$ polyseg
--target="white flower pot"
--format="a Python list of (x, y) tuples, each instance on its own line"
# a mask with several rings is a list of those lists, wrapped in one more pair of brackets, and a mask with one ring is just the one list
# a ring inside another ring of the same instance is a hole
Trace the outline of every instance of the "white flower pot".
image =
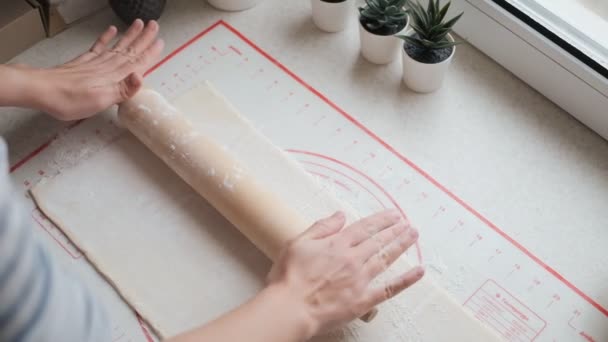
[(258, 4), (262, 0), (207, 0), (209, 4), (218, 9), (226, 11), (240, 11), (248, 9), (253, 7)]
[[(421, 93), (427, 93), (435, 91), (441, 87), (447, 73), (450, 64), (456, 50), (456, 46), (454, 46), (450, 55), (448, 58), (438, 63), (431, 64), (419, 62), (408, 55), (404, 48), (402, 48), (403, 70), (403, 82), (412, 90)], [(448, 38), (453, 41), (452, 35), (448, 35)]]
[(345, 29), (351, 17), (353, 17), (355, 12), (355, 0), (347, 0), (336, 3), (328, 2), (321, 0), (311, 0), (312, 16), (313, 21), (318, 28), (327, 32), (338, 32)]
[(359, 19), (359, 26), (361, 49), (361, 54), (370, 62), (376, 64), (387, 64), (393, 61), (398, 54), (402, 44), (402, 40), (396, 37), (397, 34), (401, 34), (407, 30), (409, 25), (409, 18), (407, 23), (403, 30), (393, 35), (377, 35), (370, 32), (363, 26)]

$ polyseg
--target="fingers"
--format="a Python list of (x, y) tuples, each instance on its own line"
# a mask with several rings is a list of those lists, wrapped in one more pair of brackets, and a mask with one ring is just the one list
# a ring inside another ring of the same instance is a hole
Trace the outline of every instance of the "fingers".
[(154, 21), (150, 21), (145, 27), (141, 20), (137, 19), (129, 28), (122, 38), (117, 42), (111, 50), (107, 48), (109, 43), (116, 35), (115, 28), (109, 30), (103, 34), (93, 48), (96, 52), (100, 53), (99, 57), (91, 61), (87, 65), (88, 68), (104, 73), (115, 82), (120, 83), (129, 75), (133, 73), (142, 75), (156, 62), (157, 62), (164, 47), (164, 42), (156, 38), (159, 31), (159, 25)]
[(384, 288), (373, 289), (365, 300), (365, 307), (374, 307), (391, 298), (392, 298), (420, 280), (424, 275), (424, 270), (421, 266), (417, 266), (388, 283)]
[(370, 280), (374, 278), (379, 274), (385, 270), (392, 264), (410, 247), (417, 241), (418, 233), (416, 229), (410, 228), (410, 229), (403, 231), (387, 246), (379, 251), (372, 257), (368, 261), (364, 266), (366, 269), (367, 274)]
[(147, 50), (156, 40), (159, 30), (159, 26), (156, 21), (153, 20), (148, 23), (140, 34), (136, 38), (133, 42), (127, 49), (127, 54), (131, 56), (137, 56)]
[(375, 234), (398, 223), (402, 218), (400, 211), (396, 209), (389, 209), (367, 217), (354, 223), (345, 230), (341, 238), (345, 240), (350, 246), (355, 246), (367, 240)]
[(322, 239), (337, 233), (342, 229), (345, 223), (345, 216), (343, 212), (338, 211), (331, 216), (320, 220), (315, 223), (301, 235), (311, 239)]
[(120, 103), (132, 97), (138, 92), (141, 87), (143, 83), (141, 76), (135, 73), (132, 73), (116, 85), (115, 94), (114, 93), (115, 100), (112, 102), (116, 104)]
[(126, 50), (136, 39), (140, 34), (144, 28), (144, 22), (140, 19), (136, 19), (121, 39), (115, 45), (112, 50), (116, 52), (122, 52)]
[(117, 28), (114, 26), (110, 26), (97, 40), (90, 49), (90, 52), (94, 53), (95, 55), (99, 55), (105, 52), (110, 42), (116, 37), (117, 33)]
[(164, 48), (164, 41), (161, 39), (157, 39), (134, 63), (131, 63), (135, 69), (139, 74), (145, 74), (147, 70), (153, 66), (160, 58), (161, 53)]
[(107, 50), (109, 43), (116, 37), (117, 33), (117, 29), (115, 26), (111, 26), (101, 35), (100, 35), (96, 41), (91, 47), (88, 51), (75, 58), (67, 63), (64, 64), (64, 66), (72, 66), (77, 65), (81, 63), (87, 62), (97, 57)]
[(360, 258), (363, 263), (367, 262), (370, 258), (380, 252), (393, 241), (400, 237), (400, 235), (411, 229), (409, 223), (405, 222), (400, 222), (388, 228), (383, 230), (355, 247), (356, 249), (356, 255)]
[(164, 47), (164, 41), (161, 39), (157, 39), (147, 50), (137, 56), (132, 56), (122, 61), (121, 65), (116, 69), (115, 73), (118, 79), (122, 79), (126, 75), (135, 72), (139, 74), (144, 75), (148, 69), (157, 62)]

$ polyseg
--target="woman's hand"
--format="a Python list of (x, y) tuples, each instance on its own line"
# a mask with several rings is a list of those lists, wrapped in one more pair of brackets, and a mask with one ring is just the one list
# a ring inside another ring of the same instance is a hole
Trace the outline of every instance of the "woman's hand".
[(417, 240), (419, 234), (397, 210), (390, 210), (365, 218), (343, 229), (345, 222), (344, 214), (339, 212), (328, 218), (319, 221), (293, 241), (285, 248), (269, 275), (269, 288), (279, 288), (288, 293), (293, 302), (289, 309), (302, 310), (309, 319), (309, 338), (318, 333), (342, 325), (363, 315), (377, 305), (396, 295), (419, 280), (425, 272), (421, 267), (416, 267), (389, 282), (386, 286), (379, 288), (370, 287), (370, 282), (385, 270)]
[(304, 341), (321, 332), (337, 327), (365, 314), (376, 305), (396, 295), (420, 279), (424, 273), (423, 268), (415, 267), (380, 288), (370, 286), (371, 280), (381, 273), (417, 240), (418, 232), (395, 210), (380, 213), (361, 220), (344, 229), (345, 219), (343, 213), (337, 213), (328, 218), (321, 220), (288, 244), (279, 257), (268, 277), (269, 285), (251, 300), (219, 318), (200, 327), (172, 338), (169, 342), (234, 341), (265, 342), (299, 342)]
[[(117, 29), (113, 26), (109, 27), (97, 40), (89, 50), (68, 63), (47, 69), (39, 69), (23, 65), (4, 66), (5, 71), (12, 86), (22, 90), (12, 92), (14, 98), (0, 99), (0, 104), (15, 105), (34, 108), (46, 112), (60, 120), (75, 120), (85, 118), (132, 97), (141, 87), (143, 73), (157, 61), (164, 46), (163, 41), (157, 38), (159, 27), (155, 21), (151, 21), (146, 25), (140, 20), (136, 20), (120, 40), (110, 48), (110, 44), (117, 34)], [(4, 94), (11, 94), (10, 88)]]

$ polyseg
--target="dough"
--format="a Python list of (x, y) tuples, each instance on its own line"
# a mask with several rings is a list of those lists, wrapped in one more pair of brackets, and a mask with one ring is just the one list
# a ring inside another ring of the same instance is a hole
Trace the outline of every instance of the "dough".
[[(124, 134), (118, 141), (89, 159), (32, 189), (32, 193), (41, 210), (62, 229), (124, 297), (151, 325), (161, 338), (168, 337), (206, 322), (243, 302), (261, 288), (270, 263), (259, 251), (159, 159), (129, 134)], [(247, 170), (259, 183), (275, 192), (290, 207), (311, 222), (344, 207), (292, 160), (259, 133), (220, 96), (208, 86), (198, 86), (175, 101), (174, 105), (188, 117), (198, 132), (222, 144)], [(498, 337), (473, 317), (426, 277), (403, 294), (380, 307), (380, 315), (371, 323), (354, 323), (340, 331), (313, 339), (319, 341), (497, 341)], [(411, 267), (404, 256), (387, 273), (388, 278)]]
[[(276, 182), (276, 178), (268, 179), (268, 175), (300, 173), (297, 165), (268, 160), (261, 154), (275, 149), (273, 154), (285, 160), (290, 160), (281, 156), (281, 151), (260, 135), (257, 140), (266, 146), (262, 149), (249, 150), (246, 154), (249, 158), (256, 158), (243, 163), (227, 148), (222, 146), (207, 134), (201, 134), (210, 121), (216, 123), (224, 118), (217, 114), (225, 111), (225, 101), (218, 101), (220, 96), (214, 96), (212, 91), (198, 88), (196, 97), (182, 97), (176, 101), (179, 108), (197, 109), (201, 100), (205, 103), (205, 111), (215, 116), (198, 128), (183, 114), (169, 103), (158, 93), (150, 89), (144, 89), (133, 98), (120, 105), (119, 112), (119, 119), (128, 129), (156, 155), (235, 226), (253, 243), (272, 260), (277, 257), (283, 245), (303, 231), (313, 223), (308, 217), (299, 213), (293, 206), (298, 204), (283, 200), (273, 191), (273, 186), (268, 186), (268, 182)], [(260, 160), (274, 162), (272, 171), (263, 169), (261, 174), (256, 174), (249, 165), (259, 164)], [(312, 182), (299, 182), (299, 186), (305, 199), (309, 189), (314, 190)], [(224, 136), (218, 141), (234, 141), (249, 132), (235, 132), (239, 134), (232, 139)], [(283, 198), (292, 196), (283, 192)], [(257, 179), (266, 180), (265, 184)], [(314, 200), (319, 200), (319, 193)], [(256, 131), (250, 127), (248, 131)]]

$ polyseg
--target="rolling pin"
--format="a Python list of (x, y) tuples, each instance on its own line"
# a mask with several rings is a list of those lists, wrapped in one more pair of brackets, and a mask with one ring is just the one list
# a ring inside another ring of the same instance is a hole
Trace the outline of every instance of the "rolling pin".
[[(285, 244), (308, 228), (309, 222), (275, 194), (258, 183), (253, 176), (243, 174), (225, 185), (227, 177), (235, 178), (235, 170), (246, 169), (219, 144), (197, 131), (191, 122), (165, 99), (162, 95), (151, 89), (144, 88), (129, 100), (122, 103), (118, 110), (118, 118), (125, 127), (199, 194), (203, 197), (269, 258), (274, 261)], [(376, 315), (378, 310), (374, 309), (360, 318), (369, 323)]]

